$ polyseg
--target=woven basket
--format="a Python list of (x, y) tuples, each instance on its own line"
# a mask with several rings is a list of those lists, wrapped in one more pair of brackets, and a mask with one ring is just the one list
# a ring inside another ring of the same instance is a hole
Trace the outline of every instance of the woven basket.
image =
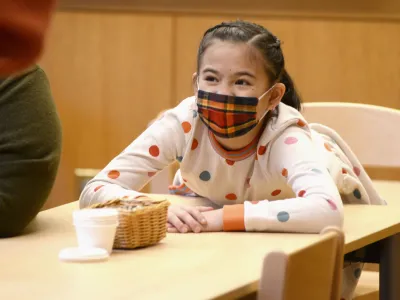
[(90, 209), (113, 208), (119, 209), (118, 210), (119, 227), (118, 225), (113, 247), (114, 249), (131, 249), (141, 247), (149, 246), (157, 243), (161, 240), (166, 237), (166, 231), (167, 217), (169, 202), (165, 200), (144, 200), (136, 199), (130, 200), (116, 199), (103, 203), (95, 204), (89, 207)]

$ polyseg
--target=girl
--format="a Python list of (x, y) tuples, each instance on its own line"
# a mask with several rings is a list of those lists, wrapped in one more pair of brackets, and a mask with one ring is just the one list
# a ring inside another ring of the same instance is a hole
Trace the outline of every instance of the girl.
[(200, 44), (197, 60), (197, 72), (193, 74), (193, 85), (196, 96), (185, 99), (176, 107), (168, 111), (133, 142), (85, 187), (80, 198), (81, 207), (118, 197), (133, 198), (146, 196), (138, 192), (154, 175), (175, 160), (180, 161), (180, 169), (171, 188), (172, 193), (193, 193), (211, 200), (223, 208), (215, 210), (209, 207), (190, 207), (172, 205), (169, 210), (168, 225), (170, 232), (191, 232), (230, 230), (297, 232), (317, 233), (327, 226), (332, 225), (341, 227), (343, 222), (343, 205), (335, 183), (320, 159), (320, 151), (324, 151), (315, 146), (308, 125), (300, 114), (301, 100), (287, 71), (279, 39), (261, 26), (243, 21), (219, 24), (206, 31)]
[[(279, 39), (263, 27), (249, 22), (237, 21), (217, 25), (206, 31), (200, 44), (197, 59), (197, 70), (193, 75), (193, 85), (195, 96), (185, 99), (176, 107), (166, 112), (120, 154), (109, 163), (84, 189), (80, 198), (81, 207), (119, 197), (130, 199), (148, 196), (138, 192), (155, 174), (176, 160), (180, 163), (180, 168), (175, 177), (171, 192), (177, 194), (198, 195), (209, 199), (220, 208), (183, 206), (171, 205), (168, 214), (168, 232), (235, 231), (243, 230), (253, 231), (319, 233), (325, 226), (343, 226), (343, 205), (336, 183), (327, 169), (333, 166), (326, 162), (326, 155), (334, 147), (312, 130), (300, 113), (301, 100), (285, 67), (285, 62)], [(351, 267), (344, 275), (344, 298), (349, 299), (359, 278), (352, 275), (361, 270)], [(357, 189), (353, 193), (357, 199), (361, 199), (361, 192)], [(350, 169), (343, 169), (343, 174), (352, 173)]]

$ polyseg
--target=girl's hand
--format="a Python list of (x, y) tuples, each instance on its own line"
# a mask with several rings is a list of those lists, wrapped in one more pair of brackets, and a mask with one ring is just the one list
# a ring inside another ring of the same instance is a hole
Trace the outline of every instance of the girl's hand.
[[(222, 231), (223, 229), (223, 211), (222, 209), (218, 209), (214, 210), (213, 209), (209, 209), (209, 210), (202, 212), (202, 214), (206, 220), (206, 224), (202, 224), (202, 230), (200, 231), (207, 232), (215, 232)], [(167, 228), (169, 233), (176, 233), (181, 232), (175, 227), (170, 223), (168, 221)], [(207, 207), (202, 207), (205, 208), (209, 208)]]
[(203, 214), (206, 219), (207, 223), (207, 224), (204, 231), (210, 232), (214, 232), (223, 231), (223, 209), (215, 209), (217, 210), (208, 211)]
[(183, 233), (192, 232), (198, 233), (202, 231), (206, 228), (207, 224), (207, 220), (203, 213), (208, 212), (213, 210), (213, 207), (199, 206), (195, 207), (179, 205), (171, 205), (168, 210), (168, 221), (167, 228), (168, 232), (172, 233), (177, 232)]

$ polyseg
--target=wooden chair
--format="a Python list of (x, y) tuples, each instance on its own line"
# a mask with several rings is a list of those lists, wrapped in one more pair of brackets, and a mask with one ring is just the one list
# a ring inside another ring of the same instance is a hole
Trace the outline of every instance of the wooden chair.
[[(333, 102), (315, 102), (313, 103), (304, 103), (302, 112), (304, 116), (309, 123), (319, 123), (334, 129), (346, 142), (364, 166), (389, 168), (392, 170), (396, 170), (400, 168), (400, 130), (395, 130), (400, 122), (400, 110), (366, 104)], [(375, 187), (383, 198), (391, 205), (395, 205), (400, 207), (400, 203), (396, 200), (400, 191), (400, 181), (390, 180), (373, 180)]]
[[(303, 109), (303, 115), (309, 123), (320, 123), (333, 129), (339, 133), (343, 139), (347, 142), (362, 164), (366, 166), (396, 168), (400, 168), (400, 130), (397, 128), (400, 123), (400, 111), (393, 109), (372, 105), (352, 103), (330, 102), (317, 102), (313, 103), (305, 103)], [(379, 299), (379, 274), (376, 272), (363, 271), (357, 288), (354, 296), (356, 300), (370, 300)], [(389, 205), (395, 205), (400, 207), (400, 203), (396, 199), (400, 193), (400, 182), (374, 180), (374, 185)], [(372, 269), (377, 270), (376, 266), (366, 265), (365, 269)]]
[(315, 244), (299, 250), (295, 253), (289, 254), (279, 251), (269, 253), (265, 256), (259, 285), (258, 300), (296, 300), (300, 299), (315, 300), (339, 300), (343, 265), (344, 235), (342, 231), (336, 228), (328, 227), (322, 233), (321, 239)]
[(397, 127), (400, 123), (400, 110), (364, 104), (333, 102), (316, 102), (312, 103), (305, 103), (303, 106), (303, 115), (309, 123), (320, 123), (333, 129), (339, 133), (357, 156), (362, 164), (370, 166), (391, 167), (400, 168), (400, 157), (399, 153), (400, 147), (400, 132)]
[[(400, 130), (396, 130), (400, 120), (400, 110), (366, 104), (333, 102), (316, 102), (312, 103), (304, 103), (302, 112), (304, 116), (309, 123), (319, 123), (334, 129), (346, 142), (364, 166), (389, 168), (395, 170), (400, 169)], [(374, 180), (375, 186), (382, 196), (389, 204), (400, 205), (396, 200), (400, 190), (400, 181), (394, 181)]]

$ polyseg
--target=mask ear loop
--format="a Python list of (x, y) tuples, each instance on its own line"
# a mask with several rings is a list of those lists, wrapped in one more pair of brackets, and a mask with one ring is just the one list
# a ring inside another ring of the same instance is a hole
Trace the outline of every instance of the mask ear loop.
[(199, 77), (197, 74), (197, 81), (196, 79), (197, 88), (197, 92), (200, 90), (199, 85)]
[(272, 87), (270, 88), (265, 92), (258, 98), (259, 101), (268, 93), (274, 88), (276, 84), (272, 85), (274, 86), (270, 86)]
[[(261, 95), (258, 99), (259, 101), (274, 88), (276, 84), (273, 85), (273, 86)], [(264, 118), (270, 110), (266, 110), (262, 116), (259, 120), (259, 122), (264, 119)]]

